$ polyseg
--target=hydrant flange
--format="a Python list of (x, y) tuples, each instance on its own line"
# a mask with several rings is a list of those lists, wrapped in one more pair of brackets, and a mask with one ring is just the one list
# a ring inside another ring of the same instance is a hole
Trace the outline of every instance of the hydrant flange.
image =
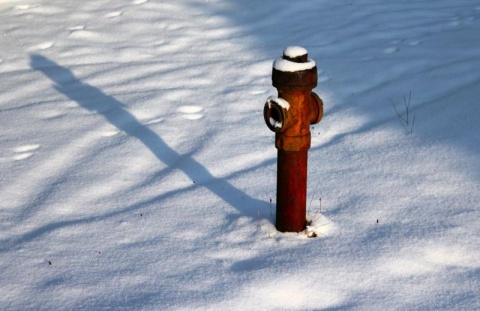
[(311, 92), (312, 98), (310, 110), (310, 116), (311, 114), (310, 120), (310, 124), (316, 124), (320, 122), (323, 117), (323, 101), (315, 92)]

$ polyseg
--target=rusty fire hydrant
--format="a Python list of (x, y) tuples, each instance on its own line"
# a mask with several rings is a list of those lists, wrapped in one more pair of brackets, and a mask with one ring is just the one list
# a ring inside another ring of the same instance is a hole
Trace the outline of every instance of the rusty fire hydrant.
[(306, 225), (307, 160), (311, 141), (310, 125), (321, 121), (323, 114), (323, 103), (319, 96), (311, 90), (317, 86), (317, 68), (314, 61), (308, 58), (308, 51), (301, 47), (292, 46), (285, 49), (282, 57), (275, 60), (273, 64), (272, 77), (272, 83), (278, 92), (278, 97), (272, 96), (268, 98), (264, 107), (264, 119), (269, 129), (275, 132), (275, 145), (278, 150), (277, 171), (276, 227), (279, 232), (299, 232), (305, 229)]

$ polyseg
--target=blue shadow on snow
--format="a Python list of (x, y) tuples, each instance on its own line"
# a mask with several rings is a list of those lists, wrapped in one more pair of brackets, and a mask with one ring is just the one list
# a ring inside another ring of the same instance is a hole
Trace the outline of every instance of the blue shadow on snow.
[[(55, 89), (77, 103), (83, 108), (101, 115), (111, 124), (120, 130), (142, 142), (149, 151), (170, 168), (174, 167), (181, 170), (193, 181), (198, 181), (195, 186), (203, 186), (243, 214), (247, 216), (255, 216), (255, 209), (250, 207), (263, 205), (265, 202), (250, 197), (246, 193), (230, 184), (225, 178), (220, 179), (216, 178), (201, 164), (189, 156), (180, 154), (167, 145), (159, 135), (144, 125), (125, 109), (125, 105), (113, 97), (106, 94), (97, 88), (78, 80), (70, 70), (41, 55), (35, 54), (31, 56), (31, 66), (34, 70), (38, 70), (55, 83)], [(182, 167), (176, 166), (180, 158), (182, 163)]]

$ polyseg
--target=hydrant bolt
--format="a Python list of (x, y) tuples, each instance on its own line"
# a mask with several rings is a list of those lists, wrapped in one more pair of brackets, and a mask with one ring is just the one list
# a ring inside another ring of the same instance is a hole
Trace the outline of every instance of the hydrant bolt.
[(273, 64), (272, 75), (272, 83), (278, 92), (278, 97), (272, 96), (268, 98), (264, 108), (264, 119), (267, 127), (275, 133), (275, 145), (278, 150), (277, 173), (277, 202), (276, 225), (277, 230), (284, 232), (298, 232), (304, 230), (306, 225), (306, 200), (308, 151), (311, 141), (310, 125), (320, 122), (323, 116), (323, 102), (319, 96), (311, 91), (317, 86), (317, 68), (315, 62), (308, 58), (308, 51), (301, 47), (289, 47), (284, 50), (282, 58), (276, 59)]

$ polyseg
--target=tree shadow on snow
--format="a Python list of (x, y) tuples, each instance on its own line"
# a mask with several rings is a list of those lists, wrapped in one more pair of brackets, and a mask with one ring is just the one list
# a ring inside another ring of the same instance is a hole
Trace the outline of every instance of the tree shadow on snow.
[[(251, 40), (248, 52), (256, 51), (260, 54), (259, 61), (265, 61), (264, 55), (269, 55), (267, 59), (271, 61), (280, 56), (284, 48), (290, 45), (301, 45), (308, 49), (310, 57), (317, 62), (320, 77), (326, 79), (319, 82), (319, 96), (325, 91), (333, 94), (336, 102), (332, 105), (326, 97), (324, 119), (321, 126), (329, 122), (328, 117), (343, 111), (353, 110), (357, 116), (364, 118), (364, 124), (357, 129), (342, 131), (317, 149), (326, 149), (345, 137), (372, 131), (380, 127), (397, 127), (399, 133), (404, 132), (388, 99), (402, 100), (401, 96), (412, 92), (413, 114), (418, 112), (414, 134), (424, 140), (454, 147), (473, 157), (480, 152), (480, 144), (474, 142), (479, 136), (478, 118), (479, 74), (472, 75), (456, 88), (437, 85), (438, 81), (431, 78), (436, 74), (445, 74), (441, 69), (457, 72), (466, 65), (471, 68), (470, 72), (478, 72), (479, 57), (476, 53), (465, 54), (461, 53), (450, 62), (437, 63), (427, 55), (418, 54), (416, 47), (400, 42), (401, 53), (392, 54), (368, 48), (368, 44), (359, 42), (360, 38), (378, 44), (372, 36), (385, 37), (390, 34), (373, 26), (374, 17), (385, 15), (382, 6), (366, 1), (358, 3), (354, 1), (299, 1), (295, 2), (283, 0), (258, 3), (258, 1), (247, 0), (243, 1), (230, 1), (228, 6), (195, 2), (190, 5), (208, 14), (223, 16), (238, 29), (238, 34)], [(469, 165), (458, 169), (463, 175), (480, 180), (480, 161), (472, 160)], [(418, 38), (427, 43), (450, 39), (443, 31), (436, 32), (432, 30)], [(426, 88), (438, 89), (438, 96), (417, 102)], [(407, 68), (402, 73), (385, 70), (393, 64)], [(367, 77), (376, 77), (386, 75), (383, 79), (373, 79), (370, 84), (357, 83)], [(474, 36), (474, 29), (467, 27), (464, 36)], [(411, 66), (412, 61), (424, 61), (426, 65)], [(417, 26), (412, 26), (412, 32), (423, 31)], [(391, 39), (408, 39), (397, 36), (392, 32)], [(391, 60), (392, 55), (401, 55), (395, 62)], [(438, 8), (447, 11), (449, 7), (442, 4)], [(464, 47), (452, 47), (445, 41), (445, 47), (459, 49)], [(404, 10), (418, 10), (414, 7), (406, 6)], [(451, 75), (457, 79), (465, 79), (460, 75)], [(369, 36), (362, 37), (362, 33), (369, 32)], [(392, 12), (393, 18), (398, 13)], [(312, 148), (311, 153), (317, 151)]]
[[(254, 216), (256, 209), (248, 207), (259, 206), (265, 202), (250, 197), (243, 191), (235, 187), (224, 178), (216, 178), (201, 164), (188, 155), (180, 154), (169, 146), (165, 142), (158, 134), (144, 125), (132, 114), (125, 109), (125, 105), (113, 97), (106, 94), (97, 88), (81, 81), (68, 69), (41, 55), (35, 54), (31, 56), (31, 67), (41, 72), (55, 83), (54, 88), (75, 102), (84, 109), (102, 115), (107, 121), (118, 129), (140, 141), (157, 158), (170, 168), (180, 169), (195, 183), (195, 187), (203, 186), (244, 215)], [(153, 200), (161, 200), (163, 194)], [(190, 190), (193, 186), (183, 190)]]

